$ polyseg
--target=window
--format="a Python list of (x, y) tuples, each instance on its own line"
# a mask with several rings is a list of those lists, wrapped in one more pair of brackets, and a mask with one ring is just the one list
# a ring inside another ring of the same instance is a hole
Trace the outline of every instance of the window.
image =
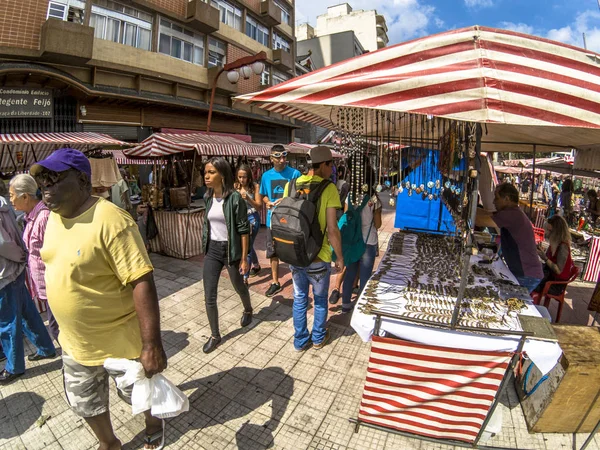
[(263, 45), (268, 47), (269, 43), (269, 32), (268, 28), (262, 25), (255, 20), (248, 14), (246, 17), (246, 35), (251, 38), (255, 40)]
[(265, 67), (265, 69), (261, 74), (261, 80), (260, 82), (261, 86), (269, 86), (270, 84), (270, 80), (269, 82), (270, 76), (269, 72)]
[(284, 23), (288, 25), (291, 25), (291, 15), (289, 7), (284, 4), (284, 1), (280, 0), (274, 0), (274, 2), (281, 10), (281, 19), (282, 23)]
[(220, 21), (227, 25), (236, 29), (240, 31), (242, 30), (242, 11), (227, 1), (223, 0), (211, 0), (211, 5), (216, 8), (220, 10)]
[(227, 48), (225, 43), (217, 40), (209, 36), (209, 48), (208, 67), (223, 67), (225, 63), (226, 56), (226, 52)]
[(181, 26), (161, 18), (160, 23), (159, 52), (185, 61), (199, 65), (204, 65), (204, 35), (187, 30)]
[(273, 82), (273, 86), (282, 83), (291, 79), (291, 76), (283, 72), (273, 69), (272, 78)]
[(291, 53), (291, 47), (289, 42), (284, 38), (275, 32), (273, 34), (273, 49), (284, 49), (286, 52)]
[(85, 2), (80, 0), (53, 0), (49, 2), (48, 9), (47, 18), (55, 18), (72, 22), (83, 23), (83, 15), (85, 8)]
[[(92, 5), (92, 14), (90, 20), (90, 26), (94, 28), (94, 34), (96, 38), (103, 39), (146, 50), (151, 50), (151, 39), (152, 17), (147, 14), (111, 1), (99, 1), (103, 6)], [(108, 7), (115, 8), (115, 10), (107, 9)]]

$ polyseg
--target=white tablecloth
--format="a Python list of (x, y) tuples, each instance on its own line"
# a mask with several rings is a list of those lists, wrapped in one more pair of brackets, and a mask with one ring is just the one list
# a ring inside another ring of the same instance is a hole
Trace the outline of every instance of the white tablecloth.
[[(426, 344), (435, 345), (451, 348), (460, 348), (476, 350), (501, 351), (517, 351), (519, 340), (519, 336), (499, 335), (490, 335), (486, 336), (469, 332), (445, 330), (388, 318), (382, 318), (381, 330), (380, 334), (390, 333), (399, 338)], [(524, 350), (532, 361), (544, 375), (548, 373), (556, 364), (563, 352), (557, 342), (553, 342), (528, 338), (525, 343)], [(355, 309), (351, 321), (351, 325), (363, 341), (367, 342), (372, 338), (375, 322), (375, 316), (361, 312), (359, 305), (366, 303), (366, 299), (361, 296)], [(506, 278), (516, 283), (516, 279), (500, 259), (492, 263), (492, 268), (498, 273), (503, 273)], [(533, 303), (529, 303), (526, 309), (519, 314), (541, 317), (541, 315)], [(472, 255), (470, 263), (476, 263), (480, 257)]]

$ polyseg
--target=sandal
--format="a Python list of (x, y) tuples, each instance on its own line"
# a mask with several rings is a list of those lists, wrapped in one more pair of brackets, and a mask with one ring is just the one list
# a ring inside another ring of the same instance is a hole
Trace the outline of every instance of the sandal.
[(155, 446), (153, 450), (163, 450), (165, 445), (165, 421), (163, 418), (162, 423), (162, 430), (156, 432), (151, 435), (146, 434), (144, 440), (144, 449), (148, 445)]

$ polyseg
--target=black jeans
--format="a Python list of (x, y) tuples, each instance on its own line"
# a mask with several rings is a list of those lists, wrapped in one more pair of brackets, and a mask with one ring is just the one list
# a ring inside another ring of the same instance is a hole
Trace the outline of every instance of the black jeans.
[(245, 311), (250, 312), (252, 308), (249, 291), (243, 280), (243, 276), (239, 271), (239, 267), (240, 261), (236, 261), (232, 266), (227, 265), (228, 254), (227, 256), (228, 242), (214, 241), (210, 240), (208, 244), (207, 253), (204, 258), (203, 273), (203, 280), (205, 295), (206, 310), (211, 330), (212, 336), (216, 337), (220, 336), (219, 327), (217, 302), (218, 288), (218, 284), (223, 266), (226, 266), (230, 279), (235, 290), (240, 297)]

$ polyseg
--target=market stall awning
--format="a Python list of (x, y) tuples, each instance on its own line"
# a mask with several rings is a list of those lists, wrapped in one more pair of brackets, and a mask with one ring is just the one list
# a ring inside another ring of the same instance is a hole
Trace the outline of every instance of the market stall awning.
[(271, 146), (266, 144), (257, 144), (247, 143), (232, 137), (201, 134), (181, 134), (155, 133), (146, 139), (138, 146), (132, 149), (127, 150), (123, 153), (128, 157), (137, 157), (152, 158), (168, 156), (188, 151), (196, 151), (201, 155), (228, 156), (253, 156), (260, 157), (269, 155)]
[(573, 164), (563, 158), (558, 158), (560, 159), (554, 161), (538, 164), (536, 162), (536, 171), (539, 167), (539, 169), (572, 176), (595, 178), (600, 178), (600, 171), (596, 170), (580, 169), (575, 168)]
[[(294, 142), (284, 146), (287, 151), (293, 154), (308, 154), (309, 150), (318, 145), (312, 144), (298, 143)], [(344, 158), (344, 155), (336, 151), (332, 147), (332, 156), (337, 159)]]
[(56, 150), (62, 147), (74, 148), (84, 152), (97, 149), (121, 149), (137, 145), (115, 139), (105, 134), (86, 132), (67, 132), (63, 133), (33, 133), (11, 134), (0, 134), (0, 171), (18, 171), (25, 170), (34, 163), (47, 157)]
[[(236, 100), (256, 104), (265, 109), (334, 129), (340, 122), (339, 112), (343, 108), (359, 108), (425, 115), (469, 122), (485, 123), (482, 140), (482, 151), (531, 152), (535, 143), (538, 152), (567, 148), (600, 148), (600, 54), (549, 40), (510, 31), (477, 26), (472, 26), (403, 43), (359, 56), (299, 77), (257, 93), (238, 96)], [(366, 124), (359, 124), (361, 129), (376, 130), (378, 115), (366, 115)], [(406, 139), (399, 129), (396, 138)]]
[[(533, 159), (514, 159), (510, 160), (506, 160), (502, 161), (502, 166), (515, 167), (529, 167), (533, 163)], [(561, 158), (551, 157), (553, 158), (536, 158), (536, 166), (539, 164), (553, 161)]]

